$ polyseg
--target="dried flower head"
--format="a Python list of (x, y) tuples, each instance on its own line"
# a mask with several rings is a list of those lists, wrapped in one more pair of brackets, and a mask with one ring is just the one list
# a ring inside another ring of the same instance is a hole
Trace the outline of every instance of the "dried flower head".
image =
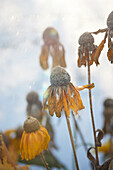
[(20, 148), (21, 156), (22, 160), (24, 159), (29, 160), (33, 159), (37, 155), (38, 155), (44, 150), (48, 148), (48, 144), (50, 139), (50, 137), (47, 131), (44, 127), (40, 125), (37, 119), (29, 116), (24, 123), (24, 131), (21, 139)]
[(59, 41), (59, 37), (58, 33), (54, 28), (50, 27), (49, 27), (44, 31), (43, 35), (44, 45), (43, 44), (42, 49), (40, 57), (40, 64), (43, 69), (48, 69), (49, 65), (48, 67), (48, 60), (49, 52), (52, 57), (53, 61), (53, 67), (57, 66), (58, 65), (63, 66), (61, 67), (66, 67), (65, 58), (65, 51), (63, 46)]
[(80, 45), (78, 51), (79, 58), (78, 59), (78, 67), (81, 67), (82, 65), (86, 66), (89, 58), (89, 65), (92, 65), (94, 61), (95, 62), (97, 66), (99, 64), (98, 59), (98, 57), (95, 57), (95, 52), (97, 47), (98, 46), (94, 45), (94, 39), (91, 33), (87, 32), (86, 32), (82, 34), (79, 39), (79, 43)]
[(70, 109), (72, 109), (77, 115), (78, 110), (84, 109), (84, 105), (83, 104), (79, 93), (78, 90), (82, 90), (85, 88), (93, 88), (94, 86), (94, 84), (82, 86), (83, 87), (76, 87), (69, 81), (71, 80), (70, 76), (66, 71), (65, 69), (59, 66), (58, 66), (54, 68), (53, 69), (50, 76), (50, 80), (51, 84), (46, 91), (44, 95), (43, 102), (43, 109), (47, 109), (49, 110), (49, 114), (52, 116), (54, 115), (54, 111), (57, 117), (61, 117), (61, 113), (63, 109), (68, 117), (70, 116)]
[(28, 103), (27, 106), (26, 113), (27, 111), (27, 116), (31, 116), (36, 118), (40, 121), (41, 120), (44, 113), (42, 111), (42, 104), (40, 100), (39, 99), (38, 94), (34, 91), (32, 91), (28, 93), (26, 99)]
[(110, 135), (112, 131), (111, 120), (112, 122), (113, 112), (113, 99), (106, 99), (104, 102), (104, 109), (103, 113), (104, 117), (104, 123), (103, 130), (105, 134), (110, 133)]
[(112, 31), (113, 29), (113, 10), (108, 16), (107, 21), (107, 25), (110, 31)]
[(108, 60), (112, 62), (110, 63), (113, 63), (113, 42), (111, 38), (113, 38), (113, 10), (109, 15), (107, 19), (108, 33), (108, 53), (107, 51)]

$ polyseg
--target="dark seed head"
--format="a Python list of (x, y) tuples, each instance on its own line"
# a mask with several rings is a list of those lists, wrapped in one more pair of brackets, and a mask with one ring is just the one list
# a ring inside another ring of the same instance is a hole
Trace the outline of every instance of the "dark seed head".
[(67, 86), (65, 85), (69, 84), (70, 80), (71, 80), (70, 76), (65, 69), (59, 66), (58, 66), (54, 68), (53, 67), (50, 77), (50, 81), (52, 86), (57, 86), (55, 87), (60, 86)]
[(112, 30), (113, 28), (113, 10), (109, 15), (107, 19), (107, 25), (110, 30)]
[(43, 39), (45, 43), (51, 44), (58, 41), (59, 40), (59, 36), (57, 31), (55, 31), (57, 30), (51, 27), (49, 27), (44, 31), (43, 35)]
[(28, 94), (26, 98), (27, 102), (31, 104), (34, 103), (36, 103), (38, 100), (38, 94), (36, 92), (32, 91), (29, 93)]
[(26, 133), (34, 132), (40, 129), (40, 124), (38, 120), (36, 118), (29, 116), (24, 123), (24, 129)]
[(107, 107), (113, 107), (113, 99), (106, 99), (104, 102), (104, 106)]
[(94, 43), (94, 39), (92, 35), (90, 34), (92, 33), (86, 32), (82, 34), (79, 39), (79, 43), (80, 45), (84, 45), (93, 44)]

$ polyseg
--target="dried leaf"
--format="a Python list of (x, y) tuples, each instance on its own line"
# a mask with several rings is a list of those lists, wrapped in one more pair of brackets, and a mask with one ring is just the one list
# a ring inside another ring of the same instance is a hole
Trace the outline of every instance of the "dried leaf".
[(48, 46), (44, 44), (42, 47), (41, 53), (40, 56), (40, 63), (41, 67), (45, 70), (48, 69), (48, 59), (49, 51), (49, 47)]
[(96, 138), (96, 145), (99, 147), (101, 147), (102, 143), (101, 145), (101, 141), (103, 138), (104, 134), (102, 130), (99, 129), (95, 132), (99, 134), (98, 135)]
[(112, 162), (113, 158), (112, 158), (108, 160), (103, 163), (103, 165), (97, 167), (97, 170), (109, 170), (107, 169), (112, 170), (113, 168), (113, 163)]
[(96, 149), (94, 147), (90, 147), (87, 152), (87, 156), (89, 160), (93, 163), (94, 166), (96, 166), (96, 160), (92, 154), (90, 152), (91, 149)]

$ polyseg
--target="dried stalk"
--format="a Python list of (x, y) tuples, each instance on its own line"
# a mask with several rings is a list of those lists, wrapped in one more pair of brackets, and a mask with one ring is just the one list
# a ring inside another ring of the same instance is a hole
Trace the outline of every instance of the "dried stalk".
[[(89, 94), (90, 108), (91, 115), (93, 130), (94, 137), (95, 145), (95, 150), (96, 156), (97, 166), (99, 166), (99, 162), (98, 153), (98, 149), (96, 143), (96, 136), (95, 125), (93, 113), (92, 100), (91, 89), (89, 89)], [(90, 71), (89, 58), (89, 54), (88, 57), (88, 84), (91, 84), (91, 76)]]
[(44, 156), (42, 152), (40, 155), (40, 156), (47, 170), (49, 170), (49, 168)]
[(77, 158), (75, 149), (74, 142), (71, 129), (69, 118), (67, 116), (65, 112), (65, 115), (67, 123), (69, 133), (72, 146), (74, 156), (77, 170), (79, 170), (79, 167)]

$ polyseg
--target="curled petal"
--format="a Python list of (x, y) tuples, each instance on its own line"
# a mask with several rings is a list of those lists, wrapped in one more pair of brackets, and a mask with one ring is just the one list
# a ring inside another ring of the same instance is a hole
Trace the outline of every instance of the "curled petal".
[(86, 88), (89, 89), (91, 89), (95, 87), (93, 82), (92, 84), (80, 86), (77, 87), (77, 85), (75, 88), (80, 91)]

